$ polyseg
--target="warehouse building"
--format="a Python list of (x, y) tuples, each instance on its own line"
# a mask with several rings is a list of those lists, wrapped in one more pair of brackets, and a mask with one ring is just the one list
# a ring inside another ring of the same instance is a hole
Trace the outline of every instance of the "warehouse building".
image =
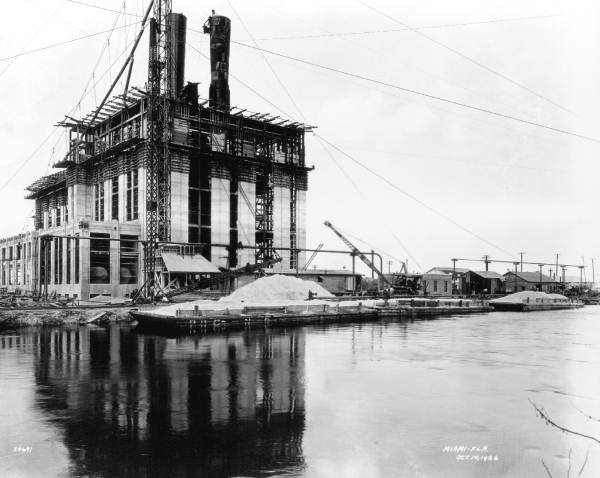
[(540, 274), (539, 272), (514, 272), (510, 271), (504, 274), (505, 288), (506, 293), (510, 293), (529, 290), (545, 292), (555, 292), (559, 290), (561, 284), (554, 279), (544, 274)]

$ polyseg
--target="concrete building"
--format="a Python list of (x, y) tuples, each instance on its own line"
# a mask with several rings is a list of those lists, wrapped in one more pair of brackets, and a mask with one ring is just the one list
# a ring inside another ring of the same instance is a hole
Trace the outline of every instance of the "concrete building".
[[(308, 169), (305, 165), (304, 136), (308, 126), (266, 114), (252, 113), (243, 108), (230, 106), (228, 81), (230, 20), (213, 14), (205, 25), (205, 31), (211, 35), (211, 82), (208, 101), (198, 97), (198, 83), (184, 83), (186, 16), (172, 14), (173, 97), (169, 99), (172, 110), (172, 123), (169, 127), (168, 196), (167, 200), (169, 240), (161, 244), (155, 268), (164, 286), (180, 284), (218, 273), (220, 268), (234, 269), (247, 264), (270, 262), (282, 258), (270, 269), (283, 272), (294, 270), (305, 261), (304, 253), (298, 250), (306, 247), (306, 201)], [(140, 88), (133, 88), (80, 119), (65, 117), (59, 124), (68, 129), (70, 149), (55, 165), (57, 172), (41, 178), (27, 187), (27, 198), (35, 201), (34, 232), (2, 240), (2, 287), (85, 299), (98, 295), (126, 296), (144, 284), (143, 261), (148, 215), (156, 206), (148, 197), (147, 163), (149, 154), (148, 93)]]
[(467, 274), (470, 270), (466, 268), (461, 268), (450, 266), (437, 266), (426, 272), (429, 274), (449, 274), (454, 276), (452, 287), (453, 294), (467, 294), (468, 287), (467, 284)]
[(420, 295), (435, 296), (448, 296), (452, 294), (452, 275), (444, 273), (433, 273), (430, 272), (423, 274), (421, 284)]

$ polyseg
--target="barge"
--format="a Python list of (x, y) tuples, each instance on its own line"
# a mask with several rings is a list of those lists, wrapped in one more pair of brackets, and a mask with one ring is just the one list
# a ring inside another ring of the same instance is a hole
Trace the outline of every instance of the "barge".
[(495, 311), (505, 311), (524, 312), (543, 311), (569, 309), (580, 308), (584, 306), (584, 302), (577, 300), (573, 300), (559, 294), (550, 294), (534, 291), (522, 291), (497, 299), (491, 300), (490, 304)]
[(131, 315), (138, 323), (138, 329), (161, 331), (169, 333), (201, 333), (263, 327), (300, 326), (314, 324), (342, 323), (375, 321), (383, 319), (413, 319), (477, 313), (485, 313), (493, 311), (488, 302), (482, 301), (420, 301), (411, 305), (400, 301), (371, 301), (347, 304), (343, 303), (312, 303), (271, 306), (244, 306), (238, 309), (206, 310), (196, 308), (189, 310), (180, 309), (174, 314), (166, 314), (155, 311), (132, 311)]

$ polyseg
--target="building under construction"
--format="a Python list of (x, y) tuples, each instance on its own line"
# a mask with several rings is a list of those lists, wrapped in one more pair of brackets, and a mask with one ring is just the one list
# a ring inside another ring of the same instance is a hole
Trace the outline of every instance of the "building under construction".
[(98, 295), (126, 296), (143, 288), (164, 289), (216, 277), (249, 264), (282, 271), (296, 270), (304, 262), (307, 173), (304, 139), (308, 126), (267, 114), (254, 113), (230, 104), (229, 71), (230, 19), (212, 14), (203, 27), (210, 36), (211, 81), (207, 100), (199, 98), (198, 83), (185, 81), (186, 16), (170, 12), (170, 2), (155, 2), (150, 28), (148, 83), (144, 88), (128, 87), (122, 94), (112, 95), (84, 118), (65, 117), (58, 125), (68, 129), (70, 149), (54, 166), (58, 171), (27, 186), (27, 198), (35, 201), (34, 231), (0, 241), (2, 288), (86, 299)]

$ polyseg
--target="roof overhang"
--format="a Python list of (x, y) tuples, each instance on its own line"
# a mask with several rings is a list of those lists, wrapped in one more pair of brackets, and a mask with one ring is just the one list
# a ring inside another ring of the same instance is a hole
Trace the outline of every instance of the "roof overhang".
[(220, 271), (215, 265), (199, 254), (193, 255), (181, 255), (174, 252), (162, 252), (161, 256), (168, 271), (172, 273), (194, 273), (207, 274), (220, 273)]

